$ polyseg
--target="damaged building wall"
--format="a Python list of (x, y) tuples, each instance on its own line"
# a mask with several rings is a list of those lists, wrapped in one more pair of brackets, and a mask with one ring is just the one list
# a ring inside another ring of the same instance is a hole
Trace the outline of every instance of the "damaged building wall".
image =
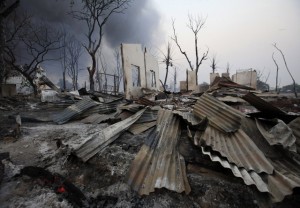
[(232, 81), (237, 83), (243, 85), (249, 86), (255, 89), (256, 89), (257, 81), (257, 73), (256, 71), (251, 69), (251, 70), (236, 72), (236, 74), (232, 75)]
[(210, 85), (213, 83), (216, 77), (220, 77), (219, 74), (220, 73), (210, 73)]
[(187, 85), (188, 90), (196, 90), (197, 86), (196, 81), (196, 76), (197, 78), (196, 73), (196, 71), (187, 71), (187, 79), (188, 87)]
[(145, 55), (145, 59), (146, 77), (146, 87), (149, 89), (157, 90), (160, 85), (159, 80), (159, 69), (157, 59), (150, 54), (145, 50), (144, 57)]
[[(144, 54), (141, 44), (121, 44), (122, 65), (123, 67), (124, 79), (125, 99), (135, 99), (140, 97), (143, 95), (142, 88), (158, 89), (159, 85), (159, 78), (158, 63), (156, 59), (145, 50)], [(152, 81), (152, 77), (154, 78)]]

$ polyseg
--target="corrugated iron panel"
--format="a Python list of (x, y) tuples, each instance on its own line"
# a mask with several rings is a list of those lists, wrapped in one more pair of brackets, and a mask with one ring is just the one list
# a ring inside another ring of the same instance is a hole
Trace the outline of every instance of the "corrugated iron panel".
[(147, 122), (156, 121), (157, 119), (158, 110), (155, 110), (147, 109), (136, 123), (143, 123)]
[(260, 111), (263, 112), (267, 112), (275, 114), (285, 114), (285, 112), (284, 112), (276, 107), (275, 107), (264, 100), (260, 98), (252, 93), (248, 92), (250, 93), (248, 93), (242, 97), (245, 100), (256, 108)]
[(99, 105), (99, 103), (94, 101), (93, 100), (89, 98), (86, 98), (68, 107), (58, 114), (53, 116), (53, 120), (54, 122), (59, 124), (63, 124), (67, 122), (76, 116), (81, 114), (88, 109), (94, 106)]
[(209, 156), (212, 161), (214, 162), (218, 162), (225, 168), (231, 169), (231, 170), (235, 177), (237, 177), (242, 178), (245, 184), (248, 185), (255, 185), (260, 192), (269, 192), (267, 185), (262, 179), (261, 176), (254, 171), (248, 171), (244, 168), (240, 168), (233, 164), (228, 162), (229, 161), (225, 159), (218, 156), (219, 155), (214, 154), (202, 147), (201, 146), (202, 153)]
[(97, 105), (92, 107), (79, 116), (77, 117), (83, 118), (96, 113), (103, 114), (105, 114), (115, 112), (119, 103), (120, 102), (114, 102), (112, 103), (100, 103)]
[(238, 97), (228, 96), (224, 96), (226, 97), (217, 97), (217, 99), (223, 102), (227, 102), (238, 103), (245, 103), (245, 100), (242, 99)]
[(75, 152), (75, 154), (85, 162), (88, 160), (100, 151), (104, 149), (105, 147), (116, 139), (118, 138), (119, 134), (128, 129), (132, 124), (136, 122), (146, 109), (143, 109), (138, 112), (132, 116), (124, 120), (109, 126), (98, 133), (97, 133), (93, 135), (84, 142)]
[(280, 160), (272, 161), (272, 163), (275, 168), (274, 174), (270, 175), (268, 175), (268, 188), (272, 196), (272, 201), (275, 202), (279, 202), (283, 200), (285, 196), (289, 195), (293, 193), (293, 188), (298, 187), (300, 187), (300, 169), (299, 165), (293, 163), (289, 160), (283, 159), (285, 160)]
[(119, 106), (120, 111), (121, 110), (125, 110), (135, 113), (141, 109), (145, 107), (142, 105), (133, 103), (133, 104)]
[(300, 117), (299, 117), (295, 119), (288, 124), (288, 126), (292, 129), (293, 133), (293, 134), (296, 138), (296, 142), (295, 142), (296, 144), (297, 152), (300, 153)]
[(214, 151), (218, 151), (222, 156), (227, 158), (229, 162), (233, 163), (239, 167), (243, 167), (247, 170), (253, 170), (258, 173), (264, 172), (269, 174), (273, 172), (274, 169), (272, 165), (267, 159), (264, 155), (254, 143), (246, 134), (243, 130), (239, 129), (236, 133), (224, 133), (209, 125), (208, 125), (204, 133), (201, 137), (201, 141), (205, 143), (205, 145), (210, 146)]
[(93, 114), (81, 120), (82, 123), (89, 124), (98, 124), (112, 118), (115, 118), (116, 113), (110, 114), (101, 114), (95, 113), (97, 114)]
[(242, 113), (227, 105), (213, 97), (205, 93), (204, 93), (196, 103), (194, 106), (194, 111), (192, 112), (203, 120), (206, 116), (209, 121), (210, 124), (216, 128), (225, 132), (233, 132), (237, 131), (240, 127), (241, 123), (241, 118), (243, 115)]
[[(283, 160), (271, 161), (275, 169), (273, 173), (265, 177), (252, 171), (248, 171), (243, 168), (239, 168), (236, 166), (230, 163), (225, 159), (216, 155), (205, 149), (201, 147), (203, 154), (208, 155), (213, 162), (218, 162), (225, 168), (229, 168), (236, 177), (241, 177), (246, 185), (255, 185), (260, 192), (267, 192), (271, 195), (272, 202), (279, 202), (283, 200), (287, 195), (292, 195), (294, 187), (300, 187), (300, 171), (299, 166), (290, 162), (291, 161)], [(267, 178), (264, 182), (263, 178)]]
[(154, 106), (155, 104), (155, 102), (148, 100), (150, 99), (145, 98), (141, 97), (143, 98), (139, 98), (137, 102), (137, 103), (147, 106)]
[(150, 121), (152, 122), (142, 123), (136, 123), (131, 126), (128, 130), (130, 132), (135, 135), (138, 134), (139, 134), (155, 126), (156, 125), (156, 121)]
[(191, 190), (187, 180), (185, 162), (183, 157), (179, 153), (176, 145), (181, 133), (180, 123), (179, 118), (172, 114), (172, 112), (168, 110), (160, 110), (158, 115), (157, 126), (148, 136), (146, 141), (137, 155), (130, 168), (127, 178), (128, 184), (141, 195), (146, 194), (147, 196), (150, 192), (154, 192), (154, 189), (163, 187), (180, 193), (184, 191), (188, 194)]
[(191, 112), (185, 112), (174, 110), (176, 111), (173, 111), (172, 110), (173, 114), (175, 114), (183, 118), (188, 124), (192, 126), (196, 126), (200, 125), (203, 120), (196, 116)]
[(267, 126), (269, 125), (264, 124), (264, 122), (258, 119), (256, 119), (256, 125), (260, 132), (268, 142), (271, 145), (282, 145), (284, 148), (294, 152), (296, 152), (296, 147), (295, 143), (296, 139), (293, 134), (292, 130), (282, 121), (278, 119), (277, 120), (278, 122), (275, 126), (271, 127)]

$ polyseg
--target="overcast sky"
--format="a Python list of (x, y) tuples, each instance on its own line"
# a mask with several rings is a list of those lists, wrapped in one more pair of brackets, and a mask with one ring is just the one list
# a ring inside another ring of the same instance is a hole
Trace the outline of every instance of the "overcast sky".
[[(224, 1), (218, 0), (190, 0), (186, 1), (178, 0), (153, 0), (157, 9), (161, 15), (161, 19), (160, 24), (164, 31), (161, 35), (165, 38), (165, 45), (172, 33), (171, 19), (174, 18), (179, 40), (184, 48), (194, 61), (193, 38), (192, 33), (186, 26), (188, 19), (188, 14), (201, 16), (207, 18), (205, 26), (199, 33), (199, 45), (202, 52), (209, 46), (210, 52), (210, 58), (215, 53), (217, 58), (217, 72), (224, 72), (228, 61), (230, 64), (232, 73), (239, 69), (247, 69), (251, 68), (263, 71), (265, 79), (270, 71), (270, 75), (268, 82), (271, 86), (275, 86), (275, 74), (276, 67), (272, 59), (272, 53), (275, 52), (275, 57), (279, 65), (279, 79), (281, 87), (292, 82), (286, 70), (281, 56), (274, 48), (272, 44), (276, 42), (279, 48), (281, 48), (285, 55), (289, 69), (298, 83), (300, 83), (300, 26), (299, 22), (300, 18), (300, 1), (296, 0), (289, 0), (285, 1), (279, 0), (228, 0)], [(186, 69), (188, 65), (184, 58), (180, 53), (175, 44), (173, 43), (175, 65), (182, 70)], [(204, 81), (208, 82), (209, 73), (211, 72), (209, 59), (204, 64), (200, 66), (199, 75), (199, 83)]]
[[(272, 59), (272, 53), (275, 52), (275, 57), (279, 65), (279, 81), (281, 86), (293, 83), (286, 70), (282, 58), (272, 45), (275, 41), (285, 54), (288, 66), (297, 82), (300, 83), (300, 0), (224, 0), (133, 0), (130, 7), (122, 14), (115, 14), (106, 25), (103, 46), (108, 62), (113, 64), (111, 49), (118, 48), (121, 43), (140, 43), (148, 47), (149, 51), (159, 57), (161, 71), (160, 78), (164, 78), (164, 66), (161, 62), (162, 56), (159, 51), (166, 51), (167, 42), (171, 41), (173, 48), (173, 62), (180, 75), (178, 81), (185, 80), (185, 71), (188, 67), (186, 60), (171, 40), (172, 30), (172, 18), (175, 19), (175, 25), (180, 43), (194, 64), (195, 57), (193, 36), (191, 32), (186, 26), (189, 14), (206, 18), (205, 26), (199, 33), (199, 39), (200, 55), (209, 47), (210, 52), (209, 57), (215, 54), (217, 59), (217, 72), (224, 73), (228, 61), (230, 65), (231, 74), (240, 69), (247, 69), (251, 68), (262, 71), (265, 79), (270, 72), (268, 82), (271, 86), (275, 86), (276, 67)], [(36, 18), (48, 21), (52, 24), (61, 26), (61, 23), (65, 24), (78, 38), (83, 40), (84, 30), (83, 22), (76, 21), (66, 14), (70, 9), (69, 0), (22, 0), (20, 9), (25, 9), (32, 13)], [(210, 64), (209, 58), (200, 66), (199, 75), (199, 83), (209, 82)], [(60, 64), (48, 64), (47, 69), (48, 76), (53, 79), (57, 78)], [(90, 61), (86, 55), (80, 63), (80, 68), (86, 68)], [(87, 79), (87, 71), (83, 70), (80, 75), (82, 80)]]

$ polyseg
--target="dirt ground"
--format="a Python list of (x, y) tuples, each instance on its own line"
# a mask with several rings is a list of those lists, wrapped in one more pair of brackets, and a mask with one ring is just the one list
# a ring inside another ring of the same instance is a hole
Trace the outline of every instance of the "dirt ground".
[[(159, 189), (147, 196), (140, 196), (128, 186), (124, 180), (132, 161), (142, 145), (150, 130), (135, 136), (126, 132), (104, 150), (85, 163), (72, 155), (72, 151), (91, 134), (104, 128), (109, 124), (83, 124), (77, 121), (62, 125), (58, 125), (51, 122), (22, 122), (20, 138), (16, 139), (10, 136), (4, 136), (10, 126), (14, 123), (12, 117), (16, 113), (11, 111), (1, 111), (0, 124), (2, 130), (0, 142), (0, 153), (9, 152), (9, 158), (2, 160), (0, 167), (0, 207), (67, 207), (167, 207), (223, 207), (294, 207), (299, 206), (299, 195), (293, 195), (283, 202), (271, 205), (267, 196), (257, 191), (255, 187), (245, 185), (240, 179), (236, 178), (229, 172), (211, 161), (199, 152), (189, 141), (184, 130), (179, 144), (180, 150), (186, 161), (188, 179), (192, 190), (189, 195), (173, 192), (166, 189)], [(29, 166), (41, 167), (51, 173), (59, 175), (77, 187), (86, 198), (81, 202), (77, 204), (76, 199), (56, 191), (42, 180), (24, 174), (20, 174), (22, 169)], [(41, 110), (29, 110), (24, 107), (23, 109), (37, 115), (41, 115)]]

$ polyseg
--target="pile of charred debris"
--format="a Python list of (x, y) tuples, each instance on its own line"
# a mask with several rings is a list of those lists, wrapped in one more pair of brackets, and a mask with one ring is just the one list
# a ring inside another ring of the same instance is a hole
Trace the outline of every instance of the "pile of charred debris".
[[(59, 101), (51, 102), (41, 102), (36, 99), (18, 96), (0, 99), (1, 122), (0, 137), (0, 180), (1, 184), (0, 197), (0, 207), (243, 207), (298, 207), (300, 202), (299, 192), (300, 182), (300, 118), (298, 113), (300, 109), (300, 101), (275, 94), (264, 95), (251, 92), (247, 87), (220, 81), (204, 93), (166, 94), (153, 94), (134, 100), (126, 100), (121, 97), (99, 93), (80, 93), (80, 95), (63, 95)], [(277, 103), (285, 108), (276, 107)], [(154, 99), (162, 96), (165, 99)]]

